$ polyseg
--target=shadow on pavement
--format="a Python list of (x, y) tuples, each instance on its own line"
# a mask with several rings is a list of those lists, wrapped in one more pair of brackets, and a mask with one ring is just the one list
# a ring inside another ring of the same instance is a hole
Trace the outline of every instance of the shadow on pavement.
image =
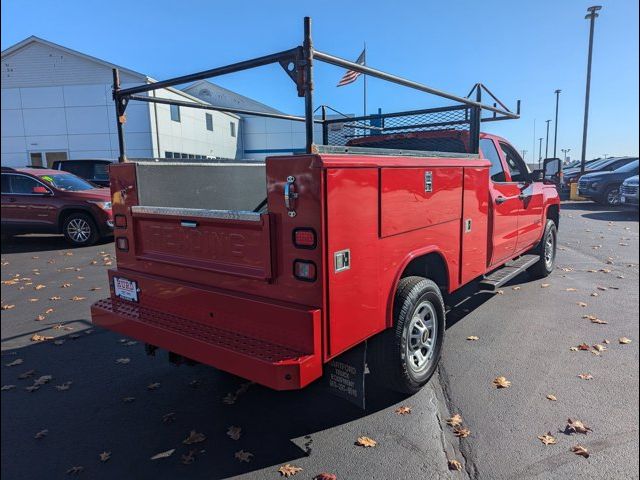
[(567, 202), (561, 204), (561, 211), (581, 211), (580, 216), (588, 219), (604, 221), (621, 222), (627, 222), (638, 221), (639, 217), (638, 210), (630, 207), (608, 207), (592, 202)]
[[(41, 252), (76, 249), (66, 242), (64, 236), (60, 235), (23, 235), (21, 236), (11, 236), (1, 242), (1, 254)], [(113, 237), (107, 237), (98, 241), (96, 245), (108, 244), (113, 241)]]

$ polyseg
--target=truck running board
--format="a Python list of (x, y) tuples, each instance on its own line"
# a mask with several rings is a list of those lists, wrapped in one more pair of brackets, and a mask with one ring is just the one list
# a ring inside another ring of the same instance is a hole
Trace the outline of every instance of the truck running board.
[(495, 291), (506, 283), (537, 263), (541, 258), (537, 255), (530, 254), (528, 255), (524, 255), (510, 262), (503, 267), (486, 276), (480, 283), (480, 288), (484, 290)]

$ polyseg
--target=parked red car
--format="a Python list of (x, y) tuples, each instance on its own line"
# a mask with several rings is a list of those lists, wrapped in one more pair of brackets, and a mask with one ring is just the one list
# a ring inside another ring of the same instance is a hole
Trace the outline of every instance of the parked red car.
[(2, 235), (11, 235), (33, 233), (62, 233), (70, 244), (77, 246), (91, 245), (104, 236), (113, 235), (113, 222), (110, 191), (106, 188), (99, 188), (72, 174), (58, 170), (23, 168), (18, 169), (3, 167), (1, 174), (1, 209)]

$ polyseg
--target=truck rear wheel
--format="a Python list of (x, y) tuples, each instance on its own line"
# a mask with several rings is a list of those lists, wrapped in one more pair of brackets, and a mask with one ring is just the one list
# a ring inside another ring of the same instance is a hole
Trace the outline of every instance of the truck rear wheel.
[(529, 274), (536, 278), (544, 278), (551, 274), (555, 266), (555, 262), (557, 246), (557, 228), (555, 222), (547, 219), (543, 236), (538, 246), (534, 249), (532, 253), (539, 255), (540, 259), (537, 263), (528, 269)]
[(440, 357), (444, 337), (445, 323), (445, 305), (440, 290), (434, 282), (423, 277), (412, 276), (401, 279), (396, 293), (394, 305), (394, 326), (375, 337), (371, 341), (368, 355), (370, 370), (375, 380), (384, 385), (403, 393), (412, 394), (420, 390), (428, 381), (435, 371)]

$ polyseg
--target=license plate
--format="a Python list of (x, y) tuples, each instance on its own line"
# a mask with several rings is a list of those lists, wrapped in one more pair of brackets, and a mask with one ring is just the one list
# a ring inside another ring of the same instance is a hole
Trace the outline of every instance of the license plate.
[(138, 293), (137, 282), (123, 278), (119, 277), (113, 277), (114, 290), (115, 296), (122, 299), (135, 302), (138, 302)]

